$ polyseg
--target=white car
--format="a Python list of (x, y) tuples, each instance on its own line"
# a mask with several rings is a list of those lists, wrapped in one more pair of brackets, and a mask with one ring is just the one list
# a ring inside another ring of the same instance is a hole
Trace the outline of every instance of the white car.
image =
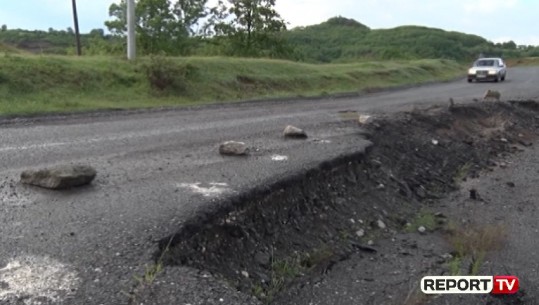
[(480, 58), (474, 62), (473, 66), (468, 70), (468, 74), (467, 78), (468, 82), (479, 81), (492, 81), (496, 82), (505, 80), (507, 72), (506, 66), (504, 62), (501, 58)]

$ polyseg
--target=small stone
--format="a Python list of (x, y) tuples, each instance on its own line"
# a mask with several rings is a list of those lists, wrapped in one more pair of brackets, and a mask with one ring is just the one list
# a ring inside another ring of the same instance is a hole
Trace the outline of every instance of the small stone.
[(515, 183), (511, 182), (507, 182), (506, 185), (509, 187), (514, 188), (516, 186)]
[(386, 224), (381, 220), (377, 220), (377, 226), (381, 229), (386, 229)]
[(439, 143), (439, 141), (435, 139), (434, 139), (431, 141), (433, 145), (438, 145)]
[(374, 245), (374, 241), (372, 240), (370, 240), (366, 243), (370, 246)]
[(297, 127), (291, 125), (287, 125), (283, 132), (284, 137), (289, 138), (293, 138), (304, 139), (308, 137), (305, 131)]
[(422, 234), (426, 233), (426, 228), (423, 226), (419, 226), (418, 228), (418, 232)]
[(385, 185), (381, 183), (375, 188), (380, 189), (384, 189), (385, 187)]
[(59, 189), (66, 189), (90, 184), (96, 176), (96, 170), (90, 166), (82, 165), (62, 165), (54, 167), (37, 170), (26, 170), (21, 173), (21, 182), (27, 184), (33, 185), (45, 188), (58, 190)]
[(350, 223), (354, 224), (357, 222), (352, 218), (348, 221), (350, 221)]
[(500, 138), (500, 141), (506, 143), (509, 141), (505, 138)]
[(506, 168), (507, 167), (507, 163), (505, 162), (500, 162), (499, 165), (501, 168)]
[(238, 156), (242, 156), (247, 155), (248, 151), (248, 149), (245, 143), (243, 142), (229, 141), (227, 141), (220, 144), (219, 148), (219, 152), (221, 155)]
[(361, 238), (362, 237), (365, 235), (365, 231), (363, 229), (359, 229), (361, 230), (358, 230), (355, 232), (356, 236)]
[(444, 213), (440, 212), (436, 212), (434, 215), (435, 217), (440, 218), (447, 218), (447, 217)]
[(449, 253), (444, 253), (446, 254), (441, 254), (443, 255), (439, 256), (445, 260), (449, 260), (453, 258), (453, 257), (454, 256)]
[(246, 278), (249, 278), (249, 273), (246, 271), (241, 271), (241, 275)]

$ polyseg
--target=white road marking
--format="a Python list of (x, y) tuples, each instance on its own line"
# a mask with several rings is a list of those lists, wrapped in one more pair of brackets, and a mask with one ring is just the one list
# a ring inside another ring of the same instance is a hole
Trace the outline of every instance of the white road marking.
[(205, 197), (217, 196), (230, 191), (227, 183), (212, 182), (208, 183), (208, 186), (203, 186), (202, 187), (203, 183), (198, 182), (194, 183), (182, 183), (178, 184), (179, 187), (184, 188), (190, 189), (193, 193), (201, 194)]
[(0, 290), (0, 302), (9, 300), (15, 298), (24, 300), (24, 304), (29, 305), (33, 305), (42, 304), (44, 299), (51, 302), (60, 303), (64, 297), (74, 292), (78, 287), (80, 280), (75, 272), (65, 265), (55, 260), (48, 257), (28, 256), (11, 259), (5, 267), (0, 269), (0, 285), (3, 287)]
[(320, 139), (314, 141), (315, 143), (324, 144), (329, 144), (332, 142), (329, 140), (318, 140)]
[(286, 161), (288, 160), (288, 156), (280, 155), (274, 155), (270, 158), (274, 161)]

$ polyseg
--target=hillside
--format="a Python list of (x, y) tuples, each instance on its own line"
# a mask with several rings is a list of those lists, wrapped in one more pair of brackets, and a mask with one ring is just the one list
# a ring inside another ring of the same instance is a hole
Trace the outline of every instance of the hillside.
[(296, 51), (297, 59), (309, 62), (333, 62), (363, 59), (408, 59), (431, 58), (442, 58), (460, 60), (469, 60), (482, 53), (494, 56), (515, 57), (521, 56), (520, 52), (515, 44), (511, 42), (503, 44), (494, 44), (479, 36), (419, 26), (402, 26), (397, 28), (373, 30), (352, 19), (341, 17), (336, 17), (320, 24), (306, 27), (295, 28), (284, 33), (287, 40)]
[[(291, 29), (280, 33), (279, 42), (285, 42), (279, 47), (287, 51), (275, 57), (311, 63), (338, 63), (362, 60), (382, 60), (393, 59), (400, 60), (433, 58), (468, 61), (476, 57), (481, 53), (492, 56), (501, 56), (507, 58), (515, 58), (539, 56), (539, 46), (518, 46), (513, 42), (499, 43), (495, 44), (479, 36), (419, 26), (403, 26), (390, 29), (373, 29), (355, 20), (342, 17), (335, 17), (317, 25)], [(63, 30), (33, 31), (17, 29), (0, 29), (0, 43), (11, 50), (15, 48), (31, 53), (69, 55), (75, 52), (75, 36), (72, 29)], [(90, 33), (82, 34), (83, 55), (123, 55), (125, 51), (125, 38), (108, 34), (103, 29), (94, 29)], [(221, 37), (190, 37), (185, 42), (190, 51), (186, 53), (195, 56), (227, 56), (227, 41)], [(272, 56), (261, 51), (262, 56)]]
[[(20, 50), (30, 53), (39, 54), (47, 54), (66, 55), (74, 53), (75, 47), (75, 35), (72, 29), (62, 30), (55, 30), (51, 28), (47, 31), (15, 29), (4, 29), (0, 30), (0, 51), (8, 50), (14, 52)], [(84, 53), (90, 55), (118, 54), (121, 49), (122, 40), (116, 37), (110, 35), (106, 35), (102, 29), (94, 29), (89, 33), (81, 34), (81, 42), (84, 49)]]

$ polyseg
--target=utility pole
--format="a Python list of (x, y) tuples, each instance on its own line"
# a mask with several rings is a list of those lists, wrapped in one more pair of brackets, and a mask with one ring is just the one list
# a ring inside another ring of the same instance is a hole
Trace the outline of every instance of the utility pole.
[(136, 57), (136, 48), (135, 25), (135, 0), (127, 0), (127, 27), (128, 31), (127, 44), (127, 56), (128, 60), (134, 60)]
[(72, 0), (72, 4), (73, 12), (74, 23), (76, 39), (77, 51), (77, 55), (80, 56), (82, 55), (81, 46), (80, 35), (77, 10), (76, 4), (76, 0)]

